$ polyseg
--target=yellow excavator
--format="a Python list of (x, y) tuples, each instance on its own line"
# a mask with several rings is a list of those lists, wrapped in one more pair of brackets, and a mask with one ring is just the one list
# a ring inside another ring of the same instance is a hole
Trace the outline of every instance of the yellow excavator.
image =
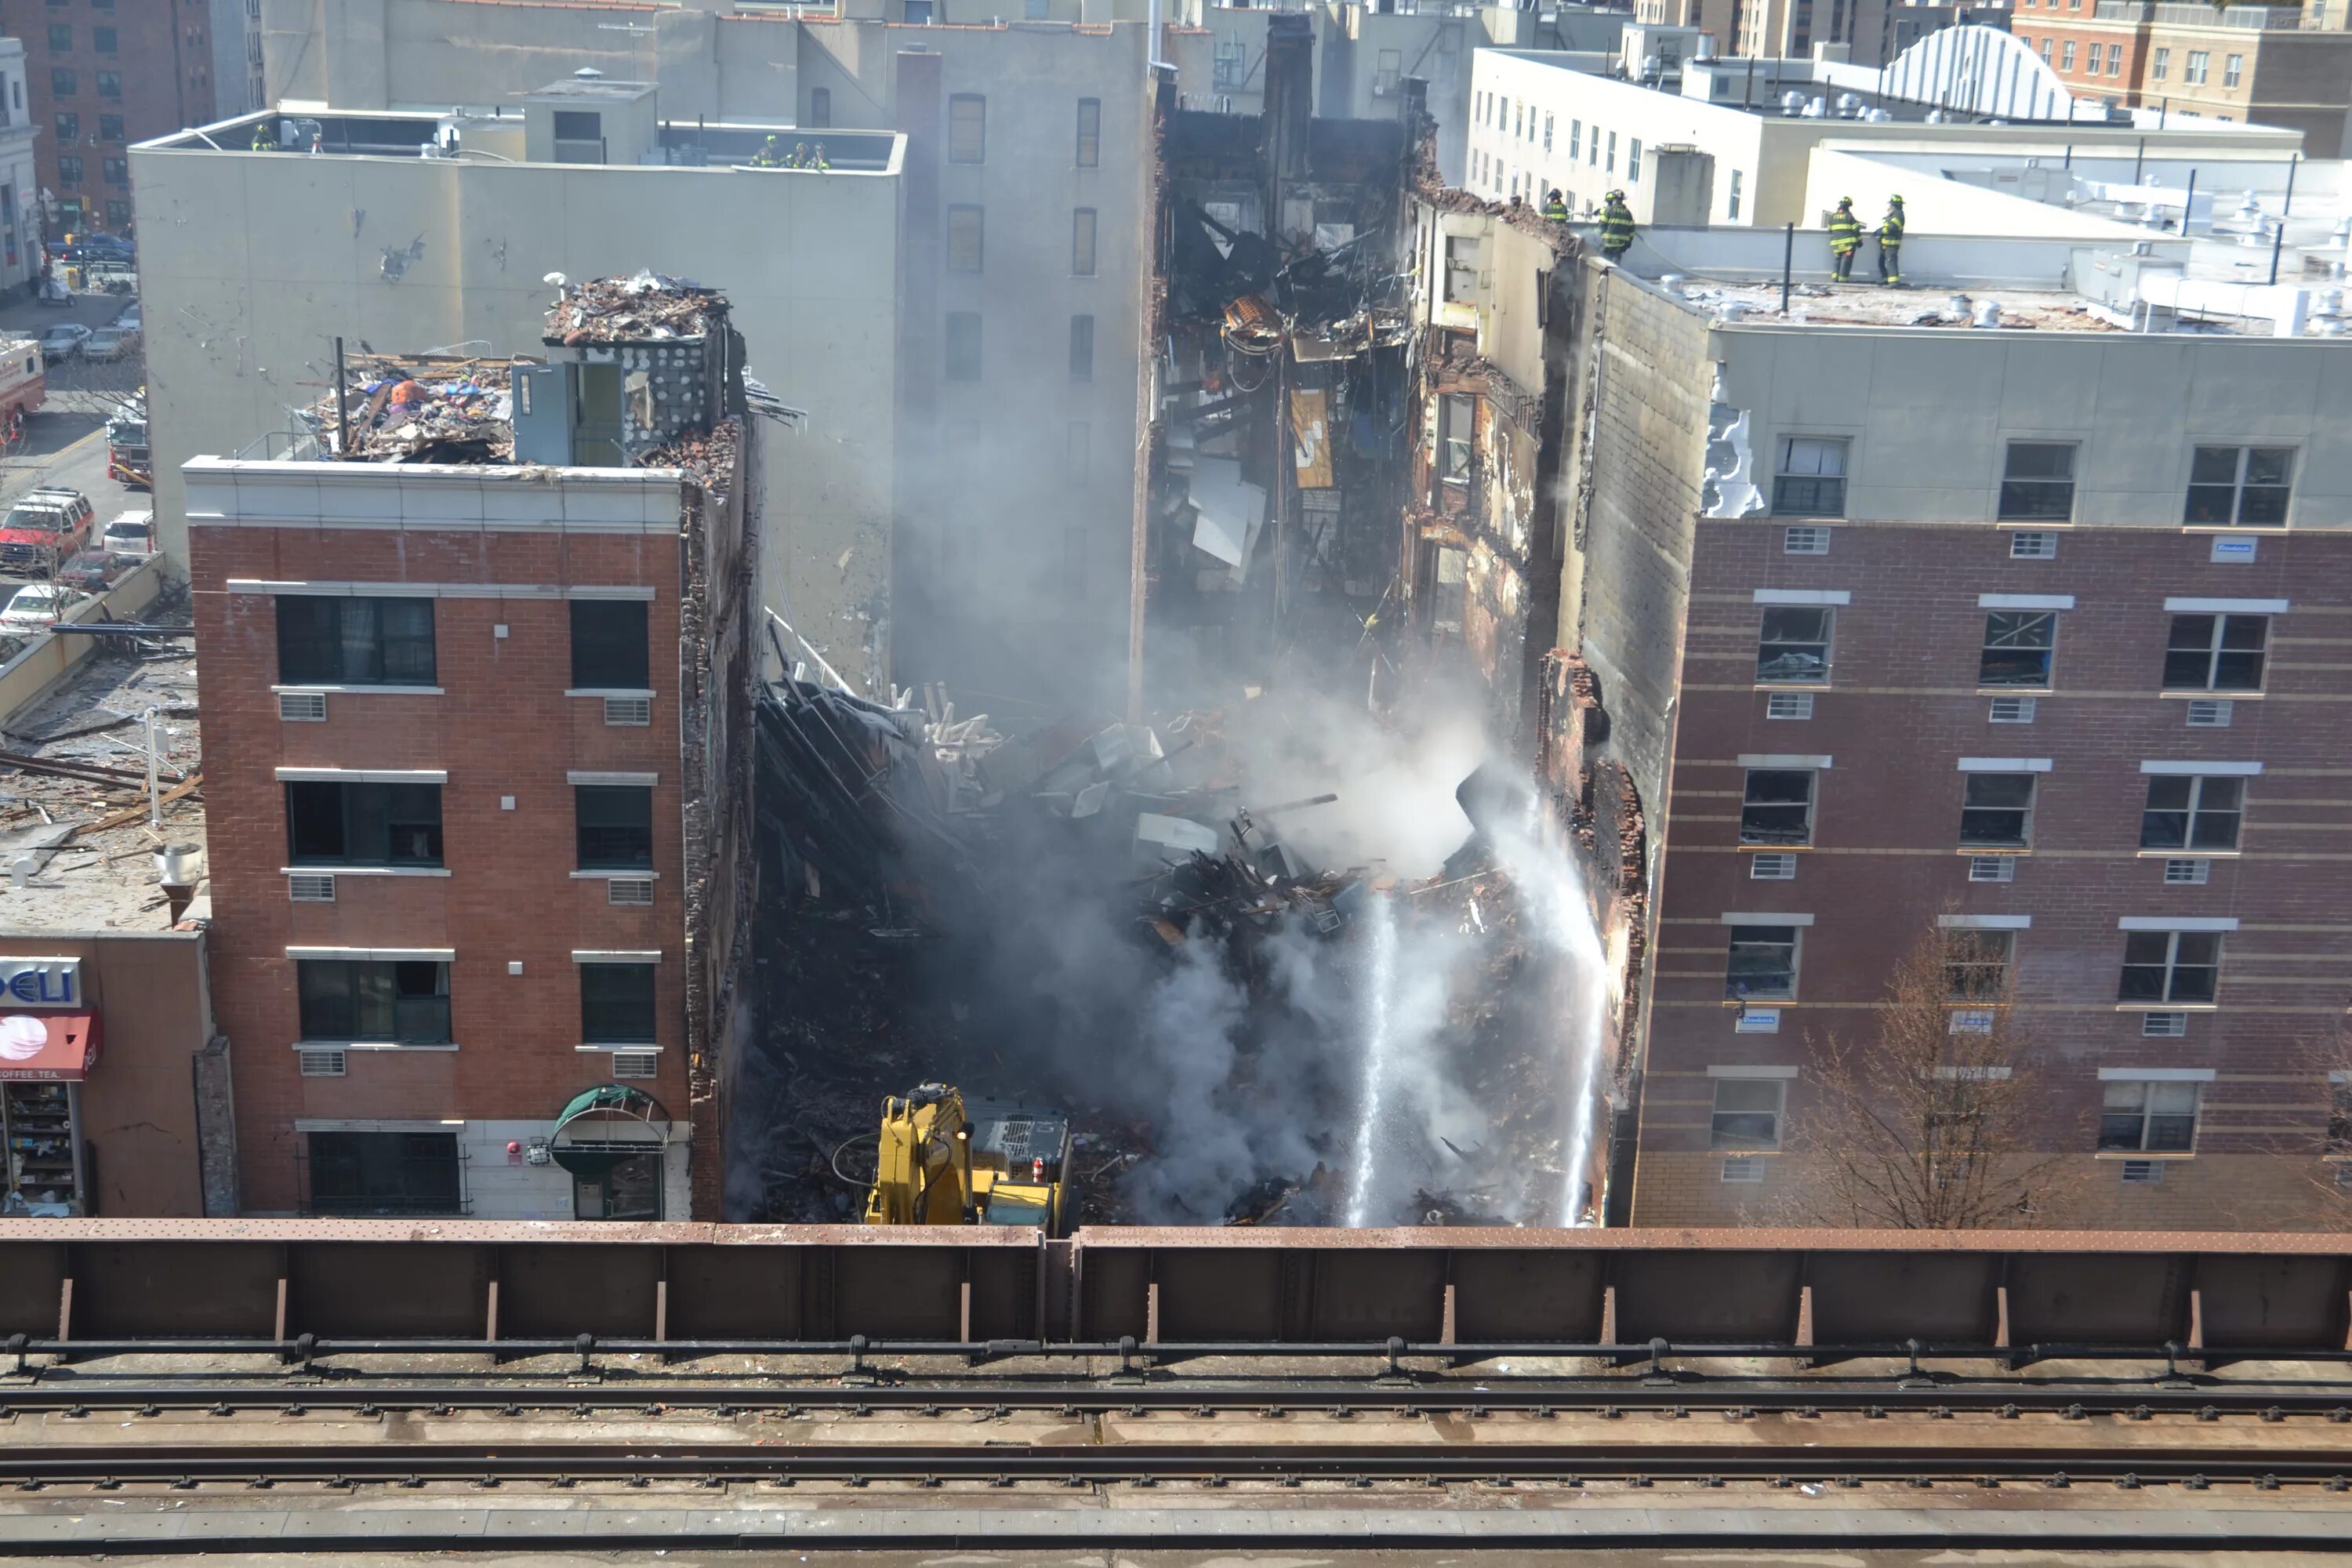
[(882, 1114), (877, 1175), (866, 1204), (866, 1223), (887, 1225), (992, 1225), (1035, 1226), (1059, 1236), (1064, 1223), (1064, 1180), (1071, 1146), (1066, 1117), (1033, 1108), (966, 1101), (959, 1089), (932, 1082), (919, 1086), (904, 1098), (886, 1098)]

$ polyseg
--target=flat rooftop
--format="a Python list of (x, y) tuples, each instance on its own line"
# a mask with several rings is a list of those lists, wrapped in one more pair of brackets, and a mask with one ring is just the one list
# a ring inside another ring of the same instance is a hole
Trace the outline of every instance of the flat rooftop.
[[(520, 160), (502, 150), (496, 157), (463, 152), (468, 130), (486, 126), (521, 134), (524, 116), (519, 103), (505, 112), (290, 110), (245, 116), (139, 142), (137, 149), (267, 159), (290, 156), (442, 158), (434, 146), (449, 125), (457, 129), (461, 152), (449, 161), (509, 166)], [(750, 172), (761, 175), (896, 173), (902, 136), (885, 130), (810, 130), (784, 121), (713, 124), (664, 121), (658, 127), (654, 153), (644, 164), (618, 160), (606, 164), (545, 163), (574, 174), (588, 168), (685, 167)], [(824, 145), (828, 169), (749, 168), (770, 137)], [(289, 125), (296, 128), (296, 140), (278, 149), (255, 150), (251, 143), (257, 127), (278, 132)], [(318, 149), (311, 153), (309, 142), (315, 132)]]
[[(25, 868), (25, 875), (0, 875), (0, 928), (11, 931), (93, 932), (170, 931), (176, 923), (158, 878), (154, 851), (163, 846), (205, 846), (196, 666), (191, 641), (110, 637), (58, 688), (0, 726), (0, 868)], [(161, 836), (149, 827), (144, 713), (157, 710), (158, 779), (164, 799)], [(208, 872), (180, 925), (200, 922), (208, 913)], [(184, 596), (175, 610), (155, 609), (158, 621), (186, 620)]]

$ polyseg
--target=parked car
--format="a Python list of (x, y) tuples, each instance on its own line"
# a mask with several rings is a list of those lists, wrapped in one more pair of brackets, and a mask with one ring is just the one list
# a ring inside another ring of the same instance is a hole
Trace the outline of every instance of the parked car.
[(142, 557), (155, 553), (154, 523), (152, 510), (140, 510), (124, 512), (108, 523), (103, 530), (100, 543), (104, 550), (116, 554)]
[(44, 332), (38, 341), (45, 363), (56, 363), (77, 357), (82, 351), (86, 342), (92, 334), (91, 329), (76, 322), (61, 322)]
[(0, 522), (0, 570), (26, 578), (47, 576), (55, 563), (88, 546), (94, 528), (94, 508), (85, 496), (67, 487), (37, 487), (19, 497)]
[(135, 333), (142, 330), (142, 321), (141, 308), (138, 302), (134, 300), (117, 316), (113, 325)]
[(77, 552), (58, 570), (56, 583), (90, 594), (102, 594), (130, 568), (138, 563), (134, 558), (116, 553), (103, 548), (92, 548)]
[(5, 609), (0, 609), (0, 632), (23, 635), (47, 631), (77, 596), (72, 589), (59, 584), (31, 584), (18, 589)]
[(94, 362), (113, 362), (129, 357), (136, 349), (137, 334), (116, 326), (97, 328), (83, 342), (81, 353), (84, 359)]

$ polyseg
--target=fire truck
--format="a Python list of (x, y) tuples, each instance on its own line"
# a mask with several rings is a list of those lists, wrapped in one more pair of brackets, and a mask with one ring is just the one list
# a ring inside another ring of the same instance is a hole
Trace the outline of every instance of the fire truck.
[(106, 429), (109, 478), (132, 489), (152, 489), (152, 459), (143, 392), (121, 406), (109, 419)]

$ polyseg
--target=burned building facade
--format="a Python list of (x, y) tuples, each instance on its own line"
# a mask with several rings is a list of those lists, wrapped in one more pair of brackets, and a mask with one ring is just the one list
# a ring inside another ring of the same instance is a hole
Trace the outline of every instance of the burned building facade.
[(676, 1219), (715, 1215), (723, 1047), (736, 1037), (751, 884), (749, 769), (758, 538), (742, 348), (722, 296), (646, 276), (562, 287), (541, 363), (353, 357), (346, 381), (306, 415), (311, 442), (288, 459), (197, 458), (185, 465), (198, 654), (211, 678), (206, 787), (215, 808), (212, 979), (222, 1031), (235, 1043), (240, 1199), (245, 1213)]

